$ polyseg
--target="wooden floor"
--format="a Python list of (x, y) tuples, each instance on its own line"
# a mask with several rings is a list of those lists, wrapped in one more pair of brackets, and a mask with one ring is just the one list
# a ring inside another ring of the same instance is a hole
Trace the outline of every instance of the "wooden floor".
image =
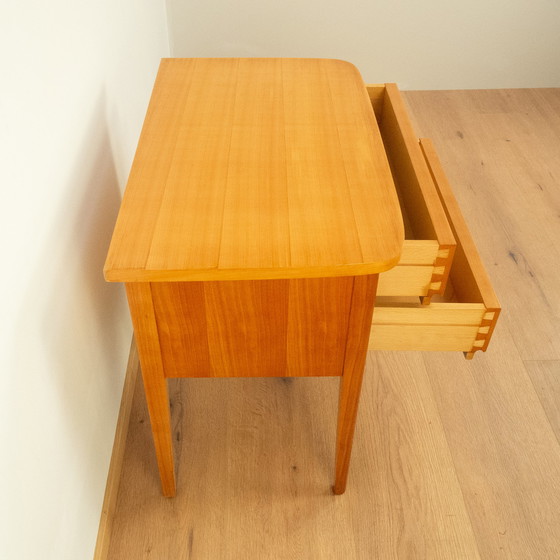
[(405, 95), (420, 135), (432, 137), (504, 308), (489, 351), (467, 362), (461, 354), (370, 352), (366, 371), (347, 492), (338, 498), (332, 495), (338, 379), (175, 380), (171, 382), (172, 411), (178, 468), (178, 495), (174, 500), (161, 497), (140, 377), (136, 389), (108, 558), (116, 560), (351, 559), (560, 559), (560, 89), (433, 92), (410, 92)]

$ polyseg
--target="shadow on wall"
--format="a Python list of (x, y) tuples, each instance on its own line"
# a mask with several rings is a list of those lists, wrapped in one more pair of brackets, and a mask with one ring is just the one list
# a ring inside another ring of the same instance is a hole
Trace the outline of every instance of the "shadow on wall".
[[(67, 183), (57, 191), (59, 206), (53, 217), (50, 233), (42, 241), (42, 257), (26, 290), (27, 297), (18, 331), (27, 335), (21, 339), (21, 347), (16, 350), (22, 371), (30, 365), (26, 356), (31, 342), (42, 360), (41, 371), (48, 376), (47, 384), (52, 392), (46, 396), (49, 408), (46, 422), (52, 422), (52, 429), (56, 434), (51, 451), (65, 460), (64, 472), (60, 473), (62, 496), (72, 494), (71, 506), (74, 510), (63, 512), (69, 518), (60, 525), (70, 531), (76, 517), (84, 519), (84, 515), (98, 519), (100, 511), (131, 333), (123, 286), (105, 283), (102, 270), (121, 199), (106, 119), (106, 101), (101, 93), (88, 118), (84, 118), (83, 134), (74, 164), (68, 166)], [(67, 533), (60, 536), (71, 551), (73, 535)], [(38, 474), (45, 477), (44, 483), (52, 485), (49, 475)], [(46, 462), (56, 465), (56, 459), (46, 458)]]

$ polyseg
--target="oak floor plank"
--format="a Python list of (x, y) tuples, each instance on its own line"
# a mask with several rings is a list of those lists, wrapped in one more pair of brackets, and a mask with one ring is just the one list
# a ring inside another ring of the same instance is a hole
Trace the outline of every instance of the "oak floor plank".
[[(358, 534), (365, 534), (368, 530), (383, 536), (377, 542), (370, 558), (432, 558), (475, 559), (480, 557), (440, 418), (421, 353), (370, 352), (362, 398), (367, 408), (357, 432), (367, 439), (366, 454), (361, 454), (352, 467), (362, 476), (351, 481), (353, 491), (359, 494), (367, 490), (376, 506), (374, 518), (365, 515), (363, 498), (353, 504), (354, 531), (359, 528)], [(361, 551), (369, 550), (363, 545)]]
[(557, 439), (560, 443), (560, 360), (549, 360), (545, 361), (526, 361), (525, 366), (531, 378), (534, 387)]
[(436, 558), (479, 559), (477, 547), (426, 373), (419, 354), (412, 359), (394, 353), (380, 353), (368, 361), (357, 425), (348, 489), (344, 496), (334, 497), (329, 490), (333, 479), (338, 379), (221, 379), (171, 380), (173, 430), (178, 464), (178, 496), (170, 501), (160, 496), (147, 416), (141, 387), (137, 390), (109, 558), (291, 559)]
[(512, 352), (513, 342), (507, 330), (502, 329), (495, 333), (491, 346), (483, 359), (468, 362), (459, 357), (436, 353), (424, 356), (461, 487), (483, 558), (540, 559), (560, 558), (560, 447), (523, 363), (516, 351)]

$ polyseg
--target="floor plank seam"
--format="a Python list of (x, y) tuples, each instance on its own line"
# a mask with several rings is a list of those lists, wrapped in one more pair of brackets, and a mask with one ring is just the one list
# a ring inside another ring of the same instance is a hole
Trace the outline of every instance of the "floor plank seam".
[[(546, 418), (549, 426), (556, 440), (559, 447), (560, 447), (560, 436), (554, 428), (553, 422), (547, 410), (546, 404), (543, 401), (540, 394), (535, 385), (535, 382), (532, 375), (525, 369), (526, 373), (532, 386), (538, 400)], [(523, 360), (524, 365), (528, 362), (559, 362), (560, 365), (560, 360)]]
[(463, 506), (469, 521), (469, 526), (475, 543), (479, 558), (482, 560), (484, 558), (481, 552), (478, 536), (474, 526), (470, 510), (465, 495), (457, 469), (455, 458), (450, 445), (449, 446), (448, 432), (437, 401), (431, 377), (429, 373), (429, 367), (423, 354), (422, 359), (425, 368), (430, 390), (435, 408), (437, 411), (443, 430), (443, 434), (451, 462), (452, 462), (455, 480), (460, 491), (463, 503)]

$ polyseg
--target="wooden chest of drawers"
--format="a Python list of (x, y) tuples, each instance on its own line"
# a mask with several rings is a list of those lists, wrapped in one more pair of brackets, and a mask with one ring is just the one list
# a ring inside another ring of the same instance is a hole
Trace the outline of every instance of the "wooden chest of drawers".
[(173, 497), (176, 487), (167, 386), (169, 377), (340, 376), (334, 493), (345, 491), (367, 348), (389, 350), (460, 350), (468, 356), (487, 348), (500, 308), (430, 141), (416, 139), (395, 84), (365, 87), (357, 69), (344, 61), (317, 59), (171, 59), (162, 61), (105, 266), (106, 280), (125, 283), (137, 343), (163, 493)]

